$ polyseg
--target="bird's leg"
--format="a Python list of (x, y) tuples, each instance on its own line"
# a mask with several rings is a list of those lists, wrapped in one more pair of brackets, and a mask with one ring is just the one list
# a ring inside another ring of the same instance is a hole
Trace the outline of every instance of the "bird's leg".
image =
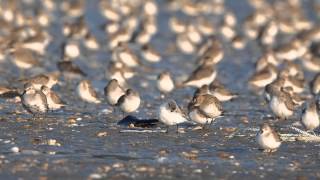
[(169, 126), (167, 126), (166, 131), (166, 133), (169, 133)]
[(176, 128), (176, 133), (179, 133), (179, 127), (177, 123)]
[(214, 119), (212, 117), (209, 127), (211, 127), (212, 126)]
[(208, 123), (208, 119), (207, 119), (205, 124), (203, 126), (203, 130), (207, 129), (208, 127), (207, 128)]
[(315, 136), (317, 136), (317, 135), (314, 130), (311, 130), (307, 131), (307, 132)]
[(204, 129), (205, 131), (205, 124), (203, 124), (201, 126), (203, 131)]

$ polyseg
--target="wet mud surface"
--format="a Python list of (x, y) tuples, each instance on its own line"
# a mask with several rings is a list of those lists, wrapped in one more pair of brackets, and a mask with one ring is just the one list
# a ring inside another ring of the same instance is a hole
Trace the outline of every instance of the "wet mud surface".
[[(268, 120), (271, 114), (263, 99), (250, 92), (247, 86), (247, 80), (253, 72), (255, 60), (260, 56), (260, 50), (256, 44), (251, 42), (244, 50), (238, 51), (225, 44), (225, 57), (218, 66), (218, 79), (229, 88), (241, 95), (237, 99), (223, 104), (224, 109), (228, 112), (227, 116), (220, 118), (210, 127), (204, 130), (194, 130), (195, 124), (185, 124), (180, 127), (180, 133), (176, 133), (176, 127), (171, 127), (168, 134), (161, 131), (167, 129), (164, 125), (155, 122), (154, 126), (143, 128), (151, 131), (142, 133), (140, 128), (131, 128), (117, 123), (124, 117), (122, 113), (111, 107), (104, 101), (98, 105), (93, 105), (82, 102), (75, 93), (76, 81), (67, 85), (64, 81), (54, 88), (64, 99), (68, 105), (64, 110), (56, 112), (50, 112), (45, 119), (32, 121), (31, 116), (24, 111), (21, 105), (13, 100), (0, 99), (0, 178), (15, 179), (21, 178), (28, 179), (88, 179), (103, 178), (112, 179), (205, 179), (220, 178), (225, 179), (248, 178), (307, 178), (316, 179), (320, 177), (319, 166), (319, 143), (291, 142), (284, 142), (275, 154), (264, 153), (259, 150), (255, 140), (256, 128), (263, 122)], [(155, 65), (146, 64), (154, 69), (148, 72), (142, 68), (137, 70), (139, 74), (129, 81), (130, 86), (139, 91), (143, 100), (138, 112), (130, 114), (139, 119), (157, 119), (157, 108), (165, 99), (173, 98), (185, 109), (192, 96), (194, 88), (177, 89), (171, 94), (162, 99), (155, 85), (156, 76), (163, 70), (169, 70), (177, 78), (185, 76), (193, 70), (195, 57), (183, 55), (179, 52), (163, 53), (163, 61)], [(103, 99), (103, 88), (107, 81), (105, 74), (107, 63), (110, 58), (110, 52), (101, 49), (97, 52), (88, 52), (81, 58), (76, 61), (88, 75), (98, 92), (101, 99)], [(0, 70), (1, 74), (0, 82), (4, 84), (8, 83), (19, 78), (17, 70), (9, 61), (1, 62)], [(171, 43), (170, 36), (165, 34), (167, 25), (163, 25), (164, 30), (159, 32), (152, 41), (160, 52), (165, 52), (165, 48)], [(240, 19), (244, 17), (250, 8), (240, 2), (234, 3), (226, 1), (227, 7), (233, 9)], [(51, 70), (56, 70), (56, 60), (46, 62), (46, 66), (27, 73), (34, 74)], [(95, 12), (89, 12), (86, 20), (95, 25), (103, 22), (102, 16)], [(290, 132), (285, 126), (298, 120), (296, 115), (287, 122), (278, 125), (277, 129), (283, 132)], [(161, 11), (159, 24), (166, 24), (169, 12)], [(88, 11), (96, 8), (96, 0), (88, 5)], [(48, 48), (53, 52), (59, 42), (55, 42)], [(97, 30), (97, 36), (105, 40), (104, 33)], [(128, 129), (136, 129), (138, 132), (129, 132)], [(54, 52), (49, 55), (54, 57)], [(58, 28), (59, 24), (52, 29)]]

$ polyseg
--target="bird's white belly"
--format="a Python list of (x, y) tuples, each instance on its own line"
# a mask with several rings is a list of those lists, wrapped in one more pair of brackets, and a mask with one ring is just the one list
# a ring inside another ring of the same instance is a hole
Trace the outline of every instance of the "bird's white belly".
[(215, 70), (209, 77), (205, 77), (201, 79), (188, 82), (188, 83), (185, 84), (188, 86), (193, 86), (199, 88), (204, 85), (210, 84), (211, 82), (215, 80), (217, 72)]
[(312, 130), (318, 127), (320, 123), (319, 119), (319, 115), (317, 113), (311, 112), (306, 112), (302, 117), (302, 124), (307, 128), (305, 129)]
[(110, 93), (107, 97), (109, 102), (111, 105), (115, 105), (118, 101), (120, 97), (124, 94), (124, 92), (118, 89), (115, 90), (110, 92)]
[(165, 124), (168, 125), (174, 125), (182, 123), (186, 121), (188, 120), (186, 119), (180, 114), (175, 112), (170, 112), (172, 111), (168, 110), (164, 107), (160, 107), (159, 114), (159, 120)]
[(158, 81), (157, 84), (158, 89), (162, 92), (163, 92), (167, 93), (172, 91), (174, 87), (174, 86), (173, 82), (167, 79), (165, 79)]
[(271, 102), (270, 107), (274, 114), (281, 118), (286, 118), (292, 115), (293, 113), (293, 111), (289, 110), (286, 106), (284, 102), (280, 102), (278, 98), (277, 97), (273, 97), (271, 100)]
[(151, 62), (155, 63), (160, 61), (161, 57), (160, 59), (160, 56), (157, 55), (150, 52), (146, 52), (142, 55), (144, 55), (144, 58), (150, 62)]
[(134, 97), (135, 98), (131, 98), (130, 100), (128, 99), (124, 100), (126, 101), (121, 104), (121, 109), (125, 112), (129, 113), (135, 111), (139, 108), (140, 104), (140, 98)]
[(207, 115), (208, 116), (211, 118), (215, 118), (221, 115), (221, 111), (218, 109), (216, 105), (212, 104), (210, 105), (209, 105), (203, 108), (203, 110)]
[(78, 92), (78, 93), (81, 98), (82, 99), (87, 102), (92, 103), (100, 103), (100, 101), (96, 98), (92, 96), (88, 90), (81, 90), (81, 89), (79, 86), (77, 90)]
[(200, 115), (197, 110), (191, 110), (193, 111), (189, 112), (189, 116), (191, 120), (195, 122), (200, 124), (204, 124), (211, 123), (212, 119), (208, 118), (207, 118), (204, 116), (200, 116)]
[(277, 149), (281, 144), (281, 142), (277, 142), (273, 137), (269, 136), (257, 135), (257, 141), (259, 145), (262, 149)]

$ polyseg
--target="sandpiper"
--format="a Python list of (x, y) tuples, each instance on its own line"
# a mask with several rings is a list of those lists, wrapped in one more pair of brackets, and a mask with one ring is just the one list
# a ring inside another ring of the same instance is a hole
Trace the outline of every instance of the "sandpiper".
[(182, 20), (177, 18), (177, 17), (174, 16), (170, 18), (169, 21), (169, 26), (172, 32), (173, 31), (175, 33), (180, 34), (178, 33), (182, 33), (186, 31), (186, 22), (182, 21)]
[(244, 49), (247, 43), (247, 42), (246, 38), (242, 35), (239, 35), (239, 34), (235, 36), (231, 41), (232, 47), (235, 49), (240, 50)]
[[(159, 108), (158, 114), (159, 116), (159, 121), (163, 123), (168, 126), (177, 125), (177, 129), (178, 129), (178, 125), (184, 122), (188, 121), (188, 120), (185, 114), (177, 104), (174, 100), (169, 100), (161, 105)], [(167, 127), (167, 131), (168, 133), (168, 129)]]
[(75, 59), (79, 57), (80, 56), (80, 52), (79, 43), (75, 41), (69, 41), (65, 43), (64, 43), (62, 47), (63, 47), (63, 57), (64, 55), (63, 59)]
[(237, 95), (233, 93), (222, 85), (222, 84), (214, 82), (212, 82), (209, 87), (210, 93), (211, 94), (215, 96), (218, 100), (222, 102), (229, 101), (237, 97), (239, 95)]
[(46, 49), (52, 39), (49, 34), (45, 31), (41, 31), (37, 30), (39, 31), (33, 36), (26, 39), (22, 42), (17, 45), (17, 46), (21, 46), (23, 48), (31, 50), (41, 55), (44, 55), (46, 51)]
[(320, 72), (320, 57), (312, 55), (311, 53), (306, 53), (303, 57), (301, 63), (302, 61), (303, 66), (309, 71), (314, 72)]
[(280, 75), (282, 74), (288, 76), (295, 77), (300, 80), (304, 78), (304, 75), (303, 68), (298, 64), (297, 63), (288, 61), (289, 62), (285, 62), (284, 67), (280, 73)]
[(131, 89), (127, 89), (124, 95), (121, 96), (118, 101), (116, 105), (119, 106), (123, 113), (130, 113), (135, 111), (139, 108), (141, 101), (139, 94), (139, 93)]
[(255, 68), (257, 72), (261, 71), (262, 70), (268, 66), (270, 64), (271, 64), (276, 67), (277, 66), (281, 63), (280, 62), (277, 58), (276, 60), (275, 53), (271, 50), (266, 50), (262, 56), (258, 59), (255, 65)]
[(117, 47), (115, 49), (114, 47), (113, 55), (112, 55), (114, 60), (117, 61), (119, 61), (123, 63), (129, 67), (137, 67), (140, 63), (138, 58), (134, 53), (129, 47), (127, 43), (119, 43)]
[(109, 73), (108, 73), (110, 77), (117, 76), (115, 75), (117, 72), (121, 72), (119, 73), (124, 77), (122, 78), (129, 79), (130, 79), (135, 76), (136, 72), (131, 68), (125, 65), (124, 63), (116, 61), (111, 61), (109, 64), (108, 69)]
[(215, 80), (217, 74), (217, 70), (215, 69), (214, 65), (205, 63), (194, 70), (186, 81), (184, 81), (183, 85), (186, 86), (191, 86), (199, 88), (200, 87), (206, 84), (209, 84)]
[(205, 95), (199, 95), (193, 98), (193, 99), (189, 104), (188, 106), (189, 114), (190, 119), (195, 122), (203, 125), (210, 124), (217, 118), (221, 116), (223, 113), (222, 106), (220, 102), (217, 98), (212, 95), (208, 94), (203, 94)]
[(149, 45), (143, 45), (142, 48), (142, 54), (145, 60), (149, 61), (147, 62), (155, 63), (159, 62), (161, 60), (161, 56), (160, 56), (159, 52), (158, 52)]
[(267, 85), (274, 81), (277, 77), (277, 70), (274, 66), (269, 64), (269, 65), (264, 68), (263, 70), (259, 71), (252, 75), (250, 79), (249, 80), (249, 84), (255, 89), (259, 89), (263, 88)]
[(310, 103), (306, 104), (306, 106), (303, 110), (302, 112), (300, 121), (305, 128), (305, 129), (309, 131), (315, 131), (313, 130), (320, 126), (319, 112), (319, 106), (317, 102), (315, 101), (311, 101)]
[(166, 71), (163, 72), (158, 76), (157, 81), (157, 86), (158, 90), (162, 93), (169, 93), (174, 89), (175, 85), (170, 73)]
[(289, 118), (289, 117), (293, 115), (295, 109), (295, 105), (289, 93), (285, 92), (281, 89), (279, 90), (274, 88), (270, 90), (270, 100), (269, 104), (270, 108), (277, 118), (280, 118), (280, 120), (285, 120)]
[(217, 38), (213, 37), (206, 43), (205, 43), (199, 51), (200, 55), (200, 57), (196, 63), (200, 65), (206, 63), (216, 64), (222, 60), (224, 56), (224, 53), (223, 48), (221, 43)]
[(52, 90), (48, 87), (46, 86), (42, 86), (41, 89), (42, 93), (46, 96), (47, 100), (48, 108), (51, 110), (57, 110), (62, 108), (66, 106), (66, 103), (62, 101), (62, 99)]
[(271, 126), (266, 123), (265, 123), (261, 125), (260, 130), (257, 134), (256, 136), (256, 140), (261, 149), (265, 152), (274, 152), (279, 148), (281, 144), (281, 140), (278, 134)]
[(103, 1), (102, 0), (99, 7), (101, 8), (101, 12), (104, 17), (111, 21), (117, 22), (121, 19), (121, 15), (120, 12), (118, 12), (115, 8), (111, 7), (109, 2)]
[(113, 106), (114, 104), (115, 106), (121, 96), (125, 94), (125, 92), (121, 86), (119, 84), (117, 80), (118, 79), (111, 79), (108, 83), (104, 89), (104, 94), (106, 97), (109, 104)]
[(16, 49), (13, 49), (12, 54), (12, 59), (14, 63), (18, 68), (23, 69), (29, 69), (35, 66), (39, 66), (40, 64), (39, 60), (37, 59), (35, 54), (32, 50), (20, 48)]
[(59, 73), (57, 72), (50, 72), (52, 73), (40, 74), (36, 75), (30, 78), (24, 79), (19, 80), (19, 82), (21, 82), (25, 84), (27, 83), (31, 83), (35, 89), (40, 90), (43, 85), (51, 89), (54, 85), (58, 83), (59, 79)]
[(36, 90), (31, 83), (27, 83), (24, 87), (24, 91), (21, 96), (21, 102), (25, 110), (26, 110), (35, 117), (35, 116), (40, 115), (44, 115), (47, 113), (48, 109), (47, 99), (45, 95), (40, 90)]
[(96, 37), (91, 33), (87, 33), (84, 39), (84, 44), (87, 49), (92, 50), (98, 50), (100, 47), (100, 45)]
[(298, 93), (294, 92), (292, 87), (283, 87), (282, 89), (283, 91), (288, 93), (292, 99), (292, 101), (293, 101), (295, 105), (300, 106), (304, 103), (307, 98), (308, 97), (302, 97), (304, 96)]
[(195, 97), (199, 95), (211, 94), (209, 87), (209, 85), (204, 85), (199, 88), (197, 88), (197, 89), (194, 93), (193, 97)]
[(182, 33), (177, 35), (176, 40), (176, 45), (179, 49), (179, 50), (185, 54), (192, 54), (195, 50), (196, 47), (195, 46), (190, 40), (187, 35), (186, 32), (184, 32)]
[(281, 74), (280, 73), (280, 78), (281, 76), (284, 80), (284, 87), (292, 87), (293, 92), (297, 93), (301, 93), (305, 90), (304, 86), (305, 82), (304, 84), (304, 79), (298, 79), (297, 77), (289, 76)]
[(86, 73), (83, 72), (80, 68), (80, 67), (75, 64), (71, 61), (61, 61), (57, 63), (57, 66), (59, 70), (60, 71), (67, 77), (73, 78), (75, 77), (79, 77), (86, 76)]
[(284, 44), (281, 46), (275, 49), (276, 57), (279, 59), (291, 61), (293, 61), (305, 54), (307, 51), (307, 49), (303, 43), (298, 39), (294, 39), (292, 40), (286, 44)]
[(77, 88), (77, 92), (80, 98), (85, 101), (89, 103), (92, 103), (97, 104), (101, 102), (98, 98), (97, 92), (94, 89), (90, 81), (88, 80), (83, 80), (78, 84)]

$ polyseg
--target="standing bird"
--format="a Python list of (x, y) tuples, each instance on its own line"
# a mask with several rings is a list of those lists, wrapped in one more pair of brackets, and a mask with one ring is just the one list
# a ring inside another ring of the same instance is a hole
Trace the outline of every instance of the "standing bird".
[(36, 90), (31, 83), (27, 83), (24, 87), (24, 91), (21, 96), (21, 102), (25, 110), (26, 110), (35, 117), (38, 115), (44, 115), (47, 113), (48, 109), (47, 99), (45, 94), (41, 91), (40, 90)]
[(97, 92), (94, 89), (90, 81), (86, 80), (82, 80), (78, 85), (77, 90), (77, 92), (80, 98), (85, 101), (89, 103), (92, 103), (97, 104), (101, 102), (98, 98)]
[(229, 101), (237, 97), (237, 95), (233, 93), (229, 90), (224, 87), (223, 85), (213, 82), (212, 82), (209, 87), (210, 93), (215, 96), (218, 100), (222, 102), (227, 101)]
[(217, 72), (214, 66), (210, 62), (209, 64), (205, 63), (196, 69), (195, 69), (189, 77), (183, 84), (185, 86), (191, 86), (199, 88), (204, 85), (209, 84), (215, 80), (217, 73)]
[[(168, 126), (176, 125), (178, 131), (178, 125), (184, 122), (188, 121), (186, 116), (184, 113), (174, 100), (170, 100), (167, 102), (162, 104), (159, 108), (159, 121), (163, 123)], [(169, 128), (167, 126), (167, 133)]]
[(271, 110), (275, 114), (277, 118), (280, 118), (280, 120), (285, 120), (289, 118), (289, 117), (293, 115), (295, 109), (295, 105), (289, 93), (286, 92), (281, 89), (279, 90), (275, 88), (271, 88), (269, 91), (270, 97), (269, 105)]
[(319, 111), (319, 107), (315, 100), (313, 101), (306, 105), (307, 106), (303, 109), (300, 121), (307, 131), (314, 131), (318, 126), (319, 128), (320, 123), (318, 111)]
[(22, 79), (18, 81), (21, 82), (25, 84), (27, 83), (31, 83), (37, 90), (40, 90), (42, 86), (47, 86), (45, 87), (51, 88), (56, 84), (58, 83), (59, 73), (57, 72), (51, 72), (53, 73), (39, 74), (30, 78)]
[(149, 61), (147, 62), (155, 63), (159, 62), (161, 59), (161, 55), (158, 53), (160, 52), (158, 52), (149, 45), (143, 45), (142, 48), (142, 54), (145, 60)]
[(134, 51), (129, 48), (128, 44), (124, 43), (119, 43), (117, 47), (115, 49), (114, 47), (113, 55), (112, 55), (114, 60), (117, 61), (119, 61), (125, 64), (126, 66), (131, 67), (136, 67), (140, 65), (139, 59), (138, 58), (134, 52)]
[(121, 86), (119, 84), (117, 80), (118, 79), (113, 79), (111, 80), (110, 80), (104, 89), (104, 94), (106, 97), (109, 104), (113, 106), (116, 105), (121, 96), (125, 94), (125, 92)]
[[(16, 48), (18, 49), (13, 49), (13, 51), (9, 53), (11, 53), (12, 61), (17, 67), (23, 71), (27, 69), (29, 69), (33, 67), (40, 66), (40, 63), (36, 55), (32, 50), (20, 48)], [(22, 71), (21, 76), (24, 76), (24, 72), (23, 73)]]
[(158, 90), (162, 93), (166, 93), (165, 94), (169, 93), (174, 89), (175, 85), (173, 79), (172, 80), (171, 76), (169, 72), (165, 71), (166, 72), (163, 72), (158, 76), (157, 81), (157, 86)]
[(121, 96), (118, 101), (116, 105), (119, 106), (123, 113), (131, 113), (135, 111), (139, 108), (141, 102), (140, 98), (139, 93), (131, 89), (127, 89), (124, 95)]
[(263, 69), (254, 73), (249, 80), (249, 85), (255, 90), (259, 90), (263, 88), (277, 79), (277, 68), (270, 64)]
[(57, 110), (62, 108), (66, 106), (66, 103), (62, 101), (62, 99), (52, 90), (48, 87), (46, 86), (42, 86), (41, 89), (42, 93), (46, 96), (47, 100), (48, 108), (51, 110)]
[(223, 111), (222, 106), (220, 102), (215, 96), (208, 94), (205, 94), (201, 95), (195, 96), (191, 102), (188, 107), (190, 119), (195, 122), (203, 125), (210, 124), (217, 118), (223, 114)]
[(261, 149), (265, 152), (274, 152), (278, 149), (281, 144), (281, 140), (279, 136), (275, 130), (266, 123), (265, 122), (262, 126), (261, 124), (260, 130), (257, 134), (256, 136), (256, 140)]

